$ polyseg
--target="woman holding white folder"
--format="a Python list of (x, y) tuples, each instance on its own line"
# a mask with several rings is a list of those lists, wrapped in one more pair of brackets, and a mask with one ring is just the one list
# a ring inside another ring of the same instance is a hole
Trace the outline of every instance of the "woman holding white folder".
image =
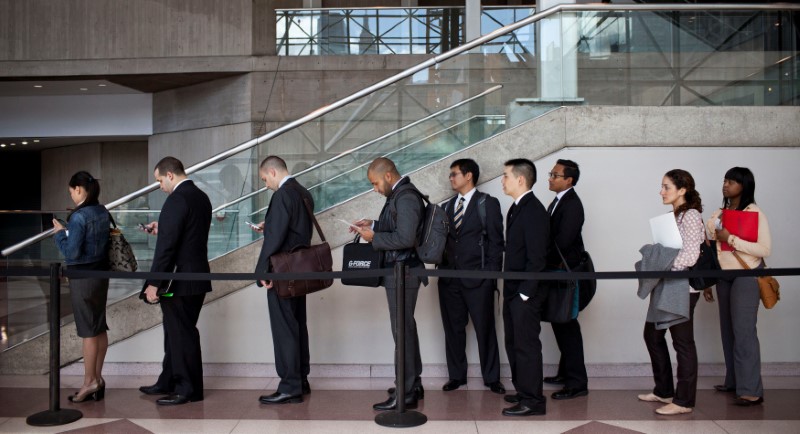
[[(760, 347), (756, 326), (760, 295), (756, 277), (738, 277), (734, 279), (720, 279), (716, 286), (719, 307), (721, 334), (726, 371), (724, 384), (714, 386), (717, 391), (736, 393), (736, 405), (749, 406), (763, 403), (763, 387), (761, 377)], [(719, 263), (722, 269), (743, 269), (740, 259), (750, 268), (763, 268), (763, 259), (771, 254), (771, 238), (767, 219), (754, 200), (755, 182), (752, 172), (748, 168), (734, 167), (725, 174), (723, 185), (723, 207), (712, 215), (706, 224), (712, 240), (716, 238)], [(723, 210), (734, 210), (758, 213), (757, 232), (755, 241), (748, 241), (724, 228), (721, 217)], [(710, 302), (715, 299), (710, 287), (704, 290), (704, 298)], [(722, 243), (733, 249), (728, 251)]]

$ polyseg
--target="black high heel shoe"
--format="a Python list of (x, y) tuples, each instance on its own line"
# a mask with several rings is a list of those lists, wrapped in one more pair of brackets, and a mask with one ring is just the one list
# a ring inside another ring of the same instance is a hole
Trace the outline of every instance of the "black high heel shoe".
[(81, 403), (91, 399), (95, 401), (100, 401), (104, 399), (105, 385), (96, 385), (94, 388), (87, 391), (82, 395), (79, 395), (80, 391), (68, 397), (68, 401), (75, 403)]

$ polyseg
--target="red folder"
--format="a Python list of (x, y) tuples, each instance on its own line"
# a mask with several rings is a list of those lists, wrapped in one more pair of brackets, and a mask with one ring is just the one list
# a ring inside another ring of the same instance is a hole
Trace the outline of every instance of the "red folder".
[[(731, 210), (726, 209), (722, 211), (721, 219), (723, 228), (727, 229), (730, 233), (746, 241), (756, 242), (758, 238), (758, 212)], [(724, 251), (732, 251), (734, 250), (728, 243), (723, 241), (720, 248)]]

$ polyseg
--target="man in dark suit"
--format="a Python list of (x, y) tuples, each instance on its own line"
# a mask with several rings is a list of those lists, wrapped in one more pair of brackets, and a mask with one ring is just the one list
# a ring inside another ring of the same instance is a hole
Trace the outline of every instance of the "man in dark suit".
[[(442, 269), (501, 271), (504, 245), (502, 216), (498, 199), (477, 191), (476, 186), (479, 176), (479, 165), (471, 159), (461, 159), (451, 163), (449, 179), (452, 189), (459, 193), (444, 205), (450, 224)], [(443, 387), (444, 392), (454, 390), (467, 382), (466, 327), (471, 317), (475, 329), (484, 384), (497, 394), (505, 394), (505, 389), (500, 380), (499, 354), (495, 328), (494, 301), (495, 280), (480, 279), (439, 278), (439, 300), (445, 335), (445, 346), (449, 380)]]
[[(536, 280), (505, 280), (503, 312), (506, 348), (512, 375), (512, 382), (518, 392), (514, 395), (506, 395), (505, 400), (516, 405), (502, 411), (503, 415), (511, 416), (544, 415), (546, 411), (546, 399), (543, 394), (543, 382), (542, 347), (539, 334), (541, 330), (540, 320), (547, 294)], [(513, 159), (506, 162), (501, 180), (504, 192), (515, 200), (507, 214), (505, 260), (504, 271), (515, 272), (540, 272), (545, 270), (549, 233), (549, 217), (544, 207), (531, 190), (536, 178), (536, 170), (533, 163), (526, 159)]]
[[(580, 176), (579, 165), (573, 161), (559, 159), (549, 175), (549, 189), (557, 194), (547, 210), (550, 215), (550, 232), (551, 238), (547, 261), (547, 269), (566, 269), (564, 260), (571, 269), (579, 265), (584, 247), (581, 233), (584, 220), (584, 210), (580, 199), (574, 189)], [(550, 396), (555, 400), (571, 399), (588, 394), (588, 381), (584, 358), (581, 330), (577, 318), (565, 323), (552, 323), (552, 328), (561, 354), (558, 373), (555, 377), (546, 377), (543, 381), (554, 384), (561, 384), (565, 387)]]
[[(162, 365), (162, 372), (154, 385), (140, 387), (140, 391), (149, 395), (169, 395), (155, 401), (160, 405), (177, 405), (203, 400), (203, 380), (202, 357), (199, 333), (196, 326), (206, 293), (212, 290), (210, 280), (194, 281), (182, 280), (168, 281), (148, 280), (143, 291), (148, 302), (159, 302), (162, 311), (165, 354)], [(211, 220), (211, 204), (207, 195), (187, 178), (182, 163), (174, 157), (165, 157), (155, 166), (154, 175), (162, 190), (168, 194), (158, 220), (147, 225), (144, 230), (158, 236), (150, 272), (210, 273), (207, 250), (208, 239)], [(159, 292), (171, 293), (173, 296), (158, 296)]]
[[(377, 158), (370, 164), (367, 174), (374, 190), (387, 198), (378, 221), (363, 219), (354, 223), (358, 228), (359, 235), (367, 242), (372, 242), (374, 249), (384, 252), (384, 267), (391, 268), (401, 260), (410, 268), (421, 268), (425, 266), (417, 256), (415, 248), (424, 215), (425, 209), (421, 194), (406, 176), (401, 176), (392, 160), (385, 158)], [(414, 313), (421, 279), (405, 275), (405, 373), (404, 384), (397, 384), (396, 387), (405, 387), (405, 408), (415, 408), (423, 394), (420, 378), (422, 368), (418, 337)], [(386, 291), (393, 337), (396, 343), (396, 286), (393, 278), (386, 278), (382, 280)], [(393, 410), (397, 408), (397, 396), (391, 388), (388, 400), (373, 405), (374, 410)], [(423, 283), (427, 284), (427, 279), (422, 279)]]
[[(267, 188), (273, 191), (263, 226), (264, 240), (256, 266), (256, 273), (267, 273), (271, 271), (270, 257), (281, 252), (287, 252), (298, 246), (310, 246), (312, 235), (312, 222), (304, 200), (313, 211), (314, 204), (313, 199), (307, 190), (289, 175), (285, 161), (278, 156), (269, 156), (261, 162), (259, 173)], [(273, 340), (276, 370), (281, 380), (276, 392), (270, 395), (260, 396), (259, 401), (264, 404), (301, 403), (304, 395), (310, 393), (310, 387), (307, 379), (310, 368), (306, 305), (306, 296), (284, 299), (279, 297), (273, 286), (273, 282), (260, 280), (257, 284), (268, 289), (268, 304)]]

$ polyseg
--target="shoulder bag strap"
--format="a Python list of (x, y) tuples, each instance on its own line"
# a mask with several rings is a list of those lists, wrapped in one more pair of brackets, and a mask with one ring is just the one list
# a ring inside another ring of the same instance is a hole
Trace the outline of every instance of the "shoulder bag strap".
[(554, 245), (558, 253), (567, 272), (569, 272), (571, 271), (569, 266), (563, 255), (560, 250), (557, 244), (554, 241)]
[(750, 268), (741, 258), (736, 252), (737, 251), (732, 251), (732, 253), (744, 269), (750, 269)]
[(322, 231), (307, 199), (302, 193), (302, 191), (295, 185), (290, 183), (289, 186), (299, 193), (304, 204), (308, 214), (321, 238), (321, 241), (326, 242), (324, 234)]

